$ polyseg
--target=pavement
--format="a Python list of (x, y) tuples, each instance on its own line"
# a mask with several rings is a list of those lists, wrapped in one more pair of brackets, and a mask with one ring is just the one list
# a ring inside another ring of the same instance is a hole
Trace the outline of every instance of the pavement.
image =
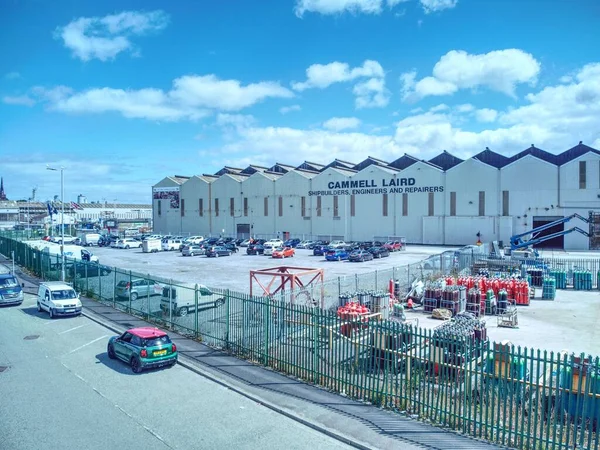
[[(217, 384), (273, 411), (324, 435), (355, 448), (368, 449), (469, 449), (490, 449), (499, 447), (388, 411), (335, 394), (267, 369), (236, 358), (191, 339), (169, 332), (170, 336), (177, 345), (180, 353), (180, 365)], [(144, 321), (89, 299), (82, 298), (86, 317), (117, 333), (131, 327), (150, 325)], [(40, 281), (17, 270), (17, 274), (25, 285), (26, 292), (35, 294)], [(0, 258), (0, 263), (8, 264), (8, 260)]]

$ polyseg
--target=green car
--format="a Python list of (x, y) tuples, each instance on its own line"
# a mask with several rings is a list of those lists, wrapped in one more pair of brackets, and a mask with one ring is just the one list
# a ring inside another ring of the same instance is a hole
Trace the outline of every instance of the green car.
[(140, 373), (145, 369), (167, 366), (172, 366), (177, 363), (178, 355), (176, 346), (165, 332), (153, 327), (141, 327), (129, 329), (120, 336), (114, 336), (109, 339), (107, 350), (108, 355), (110, 359), (119, 359), (129, 364), (134, 373)]

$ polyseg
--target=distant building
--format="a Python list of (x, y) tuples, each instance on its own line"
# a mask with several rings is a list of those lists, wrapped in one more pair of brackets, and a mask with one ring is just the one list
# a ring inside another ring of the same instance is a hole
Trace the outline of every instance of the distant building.
[(0, 201), (6, 201), (7, 199), (4, 189), (3, 182), (3, 178), (0, 178)]
[(77, 198), (77, 203), (80, 204), (84, 204), (88, 203), (87, 198), (87, 197), (82, 194), (79, 194)]

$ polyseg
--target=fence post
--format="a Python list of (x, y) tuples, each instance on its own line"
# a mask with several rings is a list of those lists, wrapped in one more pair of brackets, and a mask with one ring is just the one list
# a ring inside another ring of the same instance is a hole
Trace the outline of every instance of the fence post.
[(225, 295), (225, 310), (226, 318), (225, 341), (225, 349), (229, 349), (230, 327), (230, 291), (231, 290), (227, 289)]
[(195, 284), (195, 319), (194, 324), (195, 330), (194, 328), (195, 333), (195, 337), (197, 340), (199, 331), (198, 326), (198, 284)]
[(358, 291), (358, 274), (355, 274), (355, 291)]
[(319, 380), (318, 379), (318, 372), (317, 368), (318, 362), (318, 355), (317, 350), (318, 346), (317, 342), (318, 338), (318, 321), (316, 317), (316, 308), (311, 308), (312, 337), (313, 339), (313, 359), (312, 363), (313, 369), (313, 373), (312, 380), (313, 378), (313, 383), (317, 384)]
[(113, 283), (113, 308), (117, 309), (116, 308), (116, 297), (117, 271), (117, 267), (114, 267), (113, 274), (114, 272)]
[(172, 297), (173, 290), (172, 289), (172, 279), (170, 279), (169, 282), (169, 327), (172, 327), (172, 310), (173, 306), (172, 301), (173, 300)]
[[(132, 277), (132, 273), (130, 269), (129, 274), (129, 303), (128, 312), (131, 313), (132, 307), (131, 293), (133, 288)], [(116, 289), (116, 284), (115, 286), (115, 291)]]
[(264, 330), (263, 334), (264, 338), (264, 353), (263, 362), (264, 366), (268, 366), (268, 339), (269, 317), (269, 312), (270, 300), (268, 299), (263, 302), (263, 318)]
[[(146, 282), (148, 283), (147, 294), (147, 300), (146, 302), (147, 316), (149, 320), (151, 315), (150, 308), (150, 283), (156, 281), (150, 279), (150, 274), (147, 274), (147, 278)], [(155, 285), (156, 283), (153, 284)], [(153, 287), (154, 290), (154, 285)], [(161, 294), (162, 296), (162, 291)]]

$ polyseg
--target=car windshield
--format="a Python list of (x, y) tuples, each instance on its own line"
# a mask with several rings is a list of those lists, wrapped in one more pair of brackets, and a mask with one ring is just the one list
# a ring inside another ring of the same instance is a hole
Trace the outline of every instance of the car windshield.
[(77, 297), (76, 296), (75, 292), (71, 289), (67, 289), (69, 290), (60, 290), (52, 291), (52, 298), (55, 300), (73, 299)]
[(122, 287), (123, 287), (129, 284), (129, 282), (123, 280), (118, 282), (117, 286)]
[(142, 346), (145, 347), (151, 347), (163, 345), (170, 344), (171, 342), (170, 338), (166, 335), (163, 336), (150, 338), (146, 339), (142, 339)]
[(18, 284), (17, 280), (13, 277), (14, 278), (10, 278), (0, 279), (0, 287), (4, 288), (9, 287), (14, 287), (18, 285)]

